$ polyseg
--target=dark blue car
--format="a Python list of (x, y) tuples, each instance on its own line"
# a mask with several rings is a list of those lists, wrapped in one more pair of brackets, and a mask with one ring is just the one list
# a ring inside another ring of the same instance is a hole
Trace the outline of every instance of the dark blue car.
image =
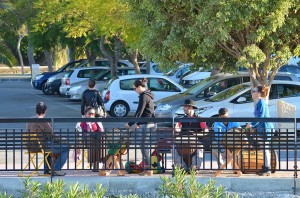
[(32, 80), (32, 86), (36, 89), (42, 90), (43, 87), (49, 78), (54, 75), (59, 73), (68, 71), (70, 69), (86, 63), (88, 63), (89, 62), (85, 59), (82, 59), (78, 60), (72, 61), (66, 64), (60, 68), (56, 71), (52, 72), (43, 72), (43, 73), (36, 76), (34, 80)]

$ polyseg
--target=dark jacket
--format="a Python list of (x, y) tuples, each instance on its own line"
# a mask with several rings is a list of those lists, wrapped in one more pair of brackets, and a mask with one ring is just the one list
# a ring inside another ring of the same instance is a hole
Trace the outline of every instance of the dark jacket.
[(105, 112), (105, 109), (104, 105), (103, 100), (99, 91), (97, 90), (92, 90), (88, 89), (84, 91), (82, 95), (81, 104), (81, 114), (84, 115), (85, 115), (84, 111), (86, 107), (90, 106), (90, 101), (91, 103), (92, 98), (96, 96), (97, 98), (97, 103), (99, 107), (100, 105)]
[[(154, 110), (154, 104), (153, 100), (154, 98), (154, 94), (149, 90), (147, 90), (143, 92), (139, 95), (139, 100), (138, 107), (135, 114), (135, 117), (148, 117), (150, 118), (155, 117)], [(131, 122), (127, 124), (130, 126), (131, 126), (136, 123), (132, 122)], [(137, 123), (137, 125), (144, 124), (146, 123)]]

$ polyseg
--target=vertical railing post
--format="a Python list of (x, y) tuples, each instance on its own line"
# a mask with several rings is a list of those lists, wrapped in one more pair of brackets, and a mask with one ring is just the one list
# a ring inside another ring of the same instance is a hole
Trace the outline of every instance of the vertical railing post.
[(294, 183), (293, 192), (295, 196), (296, 194), (296, 186), (297, 170), (297, 120), (295, 116), (294, 121)]

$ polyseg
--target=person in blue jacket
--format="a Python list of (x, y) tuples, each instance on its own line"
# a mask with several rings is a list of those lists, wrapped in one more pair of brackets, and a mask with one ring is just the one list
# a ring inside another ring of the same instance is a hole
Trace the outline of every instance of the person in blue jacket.
[[(270, 170), (271, 160), (269, 146), (269, 141), (271, 138), (272, 133), (274, 130), (274, 126), (272, 122), (251, 122), (253, 123), (247, 125), (246, 128), (254, 128), (260, 138), (267, 141), (264, 142), (264, 148), (265, 146), (264, 153), (264, 165), (261, 172), (260, 171), (259, 175), (265, 175), (269, 176), (271, 174)], [(267, 103), (265, 99), (268, 95), (269, 87), (265, 86), (258, 86), (251, 90), (253, 100), (255, 105), (254, 108), (254, 116), (257, 118), (266, 118), (270, 117), (269, 110)]]
[[(237, 128), (241, 128), (240, 123), (238, 122), (215, 122), (213, 126), (215, 134), (215, 140), (213, 143), (214, 146), (219, 148), (213, 148), (212, 151), (213, 154), (217, 160), (219, 168), (224, 162), (224, 159), (222, 158), (226, 157), (223, 155), (222, 157), (222, 153), (221, 149), (218, 149), (221, 147), (220, 142), (221, 138), (222, 140), (223, 133), (227, 132), (228, 130)], [(229, 113), (227, 109), (225, 108), (220, 108), (219, 111), (219, 117), (222, 118), (227, 118), (229, 117)]]

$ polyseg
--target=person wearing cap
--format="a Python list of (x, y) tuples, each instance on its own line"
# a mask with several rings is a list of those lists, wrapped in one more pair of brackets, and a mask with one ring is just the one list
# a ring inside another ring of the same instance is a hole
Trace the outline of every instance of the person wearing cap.
[[(175, 126), (175, 130), (176, 132), (180, 132), (180, 136), (182, 136), (186, 135), (187, 137), (192, 136), (200, 132), (208, 132), (208, 128), (205, 122), (177, 122)], [(203, 146), (201, 145), (197, 145), (196, 149), (195, 154), (192, 158), (191, 169), (198, 170), (201, 168), (203, 156)], [(197, 108), (194, 101), (187, 99), (189, 100), (185, 100), (184, 104), (182, 105), (184, 110), (185, 116), (183, 117), (190, 118), (195, 118), (199, 117), (195, 114), (195, 109), (198, 109)], [(181, 166), (182, 168), (186, 169), (188, 168), (187, 164), (183, 161), (183, 158), (179, 153), (177, 149), (175, 149), (174, 154), (174, 164), (177, 165)]]
[[(222, 138), (223, 133), (227, 132), (228, 130), (236, 128), (241, 128), (240, 123), (238, 122), (215, 122), (213, 125), (213, 127), (215, 135), (215, 141), (211, 144), (214, 145), (219, 148), (214, 148), (213, 147), (212, 152), (216, 159), (218, 163), (218, 167), (222, 167), (221, 166), (224, 162), (224, 157), (225, 157), (222, 153), (222, 149), (218, 149), (221, 147), (220, 142), (220, 141)], [(227, 118), (229, 117), (229, 113), (227, 109), (225, 108), (220, 108), (218, 113), (220, 118)]]

